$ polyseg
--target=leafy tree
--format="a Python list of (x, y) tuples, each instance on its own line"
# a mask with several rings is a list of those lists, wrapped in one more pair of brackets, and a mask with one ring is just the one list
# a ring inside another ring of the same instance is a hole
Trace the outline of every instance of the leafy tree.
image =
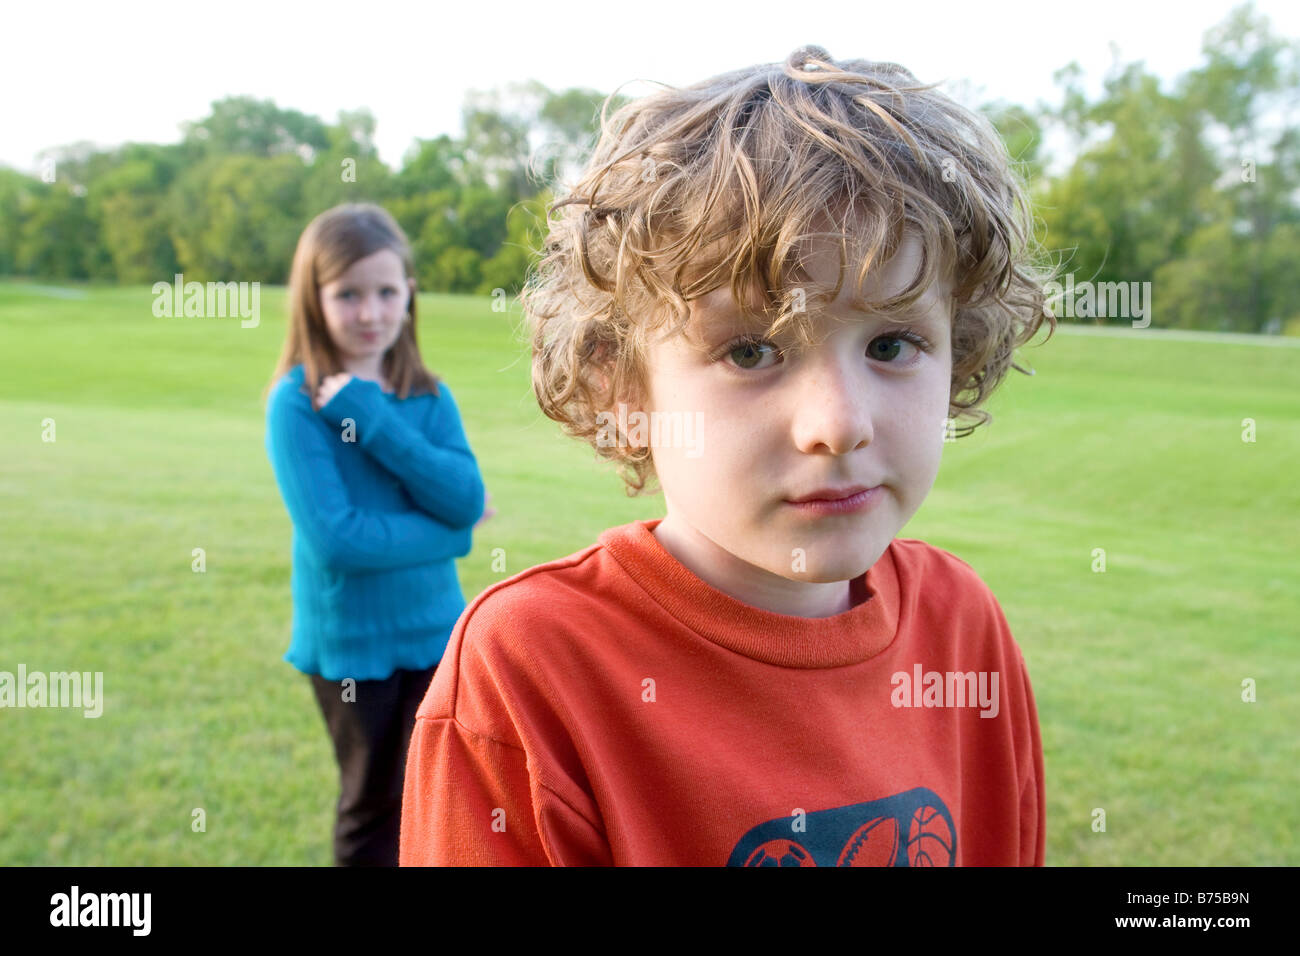
[(286, 282), (296, 242), (303, 225), (302, 192), (304, 180), (302, 160), (293, 154), (265, 158), (247, 155), (216, 155), (198, 163), (178, 178), (168, 200), (171, 235), (187, 281), (255, 281), (278, 283)]
[(355, 202), (370, 202), (382, 204), (393, 188), (391, 171), (378, 157), (373, 140), (376, 120), (368, 110), (340, 112), (338, 123), (328, 128), (329, 147), (316, 153), (304, 171), (303, 198), (304, 215), (310, 217), (342, 203)]
[(1156, 325), (1276, 331), (1295, 313), (1294, 226), (1300, 225), (1296, 201), (1300, 188), (1296, 129), (1285, 121), (1266, 132), (1266, 117), (1285, 116), (1285, 107), (1297, 100), (1297, 45), (1274, 36), (1268, 21), (1243, 5), (1205, 35), (1203, 65), (1180, 78), (1167, 93), (1141, 63), (1117, 66), (1106, 79), (1104, 95), (1089, 103), (1080, 88), (1081, 69), (1074, 63), (1056, 74), (1064, 94), (1062, 106), (1046, 117), (1066, 129), (1080, 150), (1072, 165), (1038, 193), (1040, 215), (1048, 227), (1047, 246), (1063, 251), (1076, 281), (1117, 282), (1151, 281)]
[(434, 139), (417, 141), (415, 146), (408, 152), (402, 167), (393, 178), (391, 186), (392, 195), (402, 198), (408, 198), (430, 190), (453, 190), (469, 184), (461, 148), (458, 141), (444, 134)]
[[(1211, 250), (1229, 235), (1241, 271), (1220, 281), (1234, 292), (1217, 317), (1219, 325), (1248, 331), (1277, 330), (1300, 313), (1295, 304), (1300, 287), (1296, 267), (1296, 234), (1300, 224), (1300, 133), (1285, 119), (1269, 128), (1271, 117), (1289, 118), (1289, 110), (1300, 97), (1300, 44), (1275, 36), (1267, 18), (1257, 15), (1249, 5), (1234, 9), (1223, 23), (1208, 32), (1203, 45), (1204, 65), (1189, 75), (1185, 93), (1190, 108), (1198, 110), (1226, 147), (1219, 151), (1220, 190), (1227, 203), (1218, 203), (1216, 217), (1202, 228), (1208, 233), (1196, 246), (1200, 253), (1181, 267), (1167, 270), (1170, 281), (1195, 268), (1207, 268), (1219, 275), (1224, 267), (1207, 256), (1226, 252), (1222, 248)], [(1174, 316), (1181, 325), (1206, 325), (1212, 317), (1192, 299), (1180, 300)]]
[(528, 171), (530, 149), (528, 118), (517, 113), (504, 111), (500, 105), (501, 96), (496, 92), (483, 93), (471, 91), (461, 114), (465, 132), (461, 151), (464, 159), (466, 176), (470, 184), (484, 183), (497, 190), (511, 202), (531, 194)]
[(20, 195), (19, 214), (21, 220), (15, 252), (16, 268), (22, 274), (64, 279), (80, 279), (108, 277), (111, 269), (100, 243), (95, 223), (88, 211), (85, 197), (76, 193), (71, 185), (57, 181), (52, 184), (39, 183), (31, 192)]
[(129, 144), (117, 152), (118, 163), (90, 183), (87, 194), (88, 207), (98, 226), (103, 244), (112, 262), (114, 278), (121, 282), (152, 282), (169, 277), (180, 268), (170, 235), (167, 202), (168, 191), (182, 164), (183, 158), (178, 147), (147, 144)]
[(35, 201), (33, 195), (40, 186), (39, 180), (7, 168), (0, 168), (0, 275), (18, 273), (19, 240), (22, 227), (21, 211)]
[(190, 155), (197, 158), (218, 155), (248, 155), (269, 158), (290, 152), (308, 160), (318, 151), (327, 149), (330, 145), (328, 130), (321, 120), (294, 110), (279, 109), (271, 100), (260, 101), (248, 96), (227, 97), (212, 104), (212, 114), (199, 122), (182, 124), (185, 148)]
[(530, 267), (540, 254), (546, 227), (546, 209), (554, 196), (549, 189), (535, 196), (518, 204), (508, 212), (506, 237), (495, 254), (482, 264), (480, 284), (476, 291), (482, 294), (493, 294), (496, 289), (504, 289), (510, 296), (518, 295)]
[[(534, 127), (540, 132), (543, 141), (534, 164), (535, 180), (546, 187), (574, 176), (596, 143), (600, 129), (600, 114), (607, 97), (593, 89), (577, 88), (554, 92), (535, 81), (526, 87), (536, 99)], [(610, 116), (631, 99), (620, 94), (611, 97), (605, 109)]]

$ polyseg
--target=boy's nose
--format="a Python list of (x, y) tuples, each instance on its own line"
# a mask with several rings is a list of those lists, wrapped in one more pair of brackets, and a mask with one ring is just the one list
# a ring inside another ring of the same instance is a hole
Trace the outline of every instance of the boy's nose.
[(832, 355), (809, 361), (803, 370), (802, 380), (796, 391), (793, 419), (793, 437), (800, 451), (810, 454), (827, 453), (841, 455), (869, 444), (873, 437), (871, 407), (865, 358), (861, 356)]

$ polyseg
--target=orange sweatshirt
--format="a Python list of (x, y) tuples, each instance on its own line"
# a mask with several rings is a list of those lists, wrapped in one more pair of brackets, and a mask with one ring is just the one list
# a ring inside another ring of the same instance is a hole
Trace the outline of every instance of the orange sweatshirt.
[(410, 744), (402, 806), (401, 865), (1043, 865), (1045, 845), (1043, 762), (1035, 705), (1023, 659), (995, 597), (967, 563), (918, 539), (895, 539), (854, 588), (855, 607), (831, 618), (797, 618), (754, 608), (709, 586), (678, 562), (653, 537), (654, 519), (608, 529), (594, 546), (516, 575), (485, 590), (462, 614), (421, 707)]

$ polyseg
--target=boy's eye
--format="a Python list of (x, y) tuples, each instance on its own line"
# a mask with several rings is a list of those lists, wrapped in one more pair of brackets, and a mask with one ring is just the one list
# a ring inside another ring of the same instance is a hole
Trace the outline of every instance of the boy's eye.
[[(760, 365), (765, 357), (780, 358), (780, 351), (769, 342), (759, 339), (746, 337), (727, 344), (718, 358), (727, 358), (739, 369), (747, 371), (760, 370), (772, 365)], [(889, 364), (904, 366), (911, 363), (894, 361), (899, 355), (902, 342), (912, 344), (918, 351), (930, 351), (931, 347), (929, 341), (908, 328), (895, 333), (878, 336), (868, 344), (867, 357)]]
[(769, 356), (775, 356), (778, 351), (769, 343), (755, 339), (742, 339), (728, 345), (725, 357), (731, 359), (737, 367), (746, 370), (755, 370), (764, 357), (764, 349)]
[[(908, 364), (906, 363), (894, 363), (893, 359), (897, 357), (900, 347), (899, 343), (907, 342), (915, 346), (920, 351), (929, 351), (929, 343), (923, 338), (908, 329), (898, 333), (880, 336), (873, 340), (868, 347), (868, 355), (872, 358), (894, 364)], [(885, 343), (883, 348), (876, 348), (881, 343)]]

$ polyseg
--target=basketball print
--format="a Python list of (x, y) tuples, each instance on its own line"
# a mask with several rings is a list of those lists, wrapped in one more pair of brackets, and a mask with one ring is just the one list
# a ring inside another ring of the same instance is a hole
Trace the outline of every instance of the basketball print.
[(922, 806), (913, 813), (909, 829), (907, 852), (910, 865), (915, 867), (950, 866), (953, 862), (953, 837), (947, 822), (940, 811), (930, 806)]
[(747, 867), (815, 867), (816, 863), (809, 852), (798, 843), (787, 839), (778, 838), (767, 841), (759, 846), (748, 858), (743, 865)]
[(890, 816), (875, 818), (860, 826), (853, 834), (842, 850), (837, 865), (843, 867), (878, 867), (895, 865), (900, 839), (900, 829), (896, 818)]

